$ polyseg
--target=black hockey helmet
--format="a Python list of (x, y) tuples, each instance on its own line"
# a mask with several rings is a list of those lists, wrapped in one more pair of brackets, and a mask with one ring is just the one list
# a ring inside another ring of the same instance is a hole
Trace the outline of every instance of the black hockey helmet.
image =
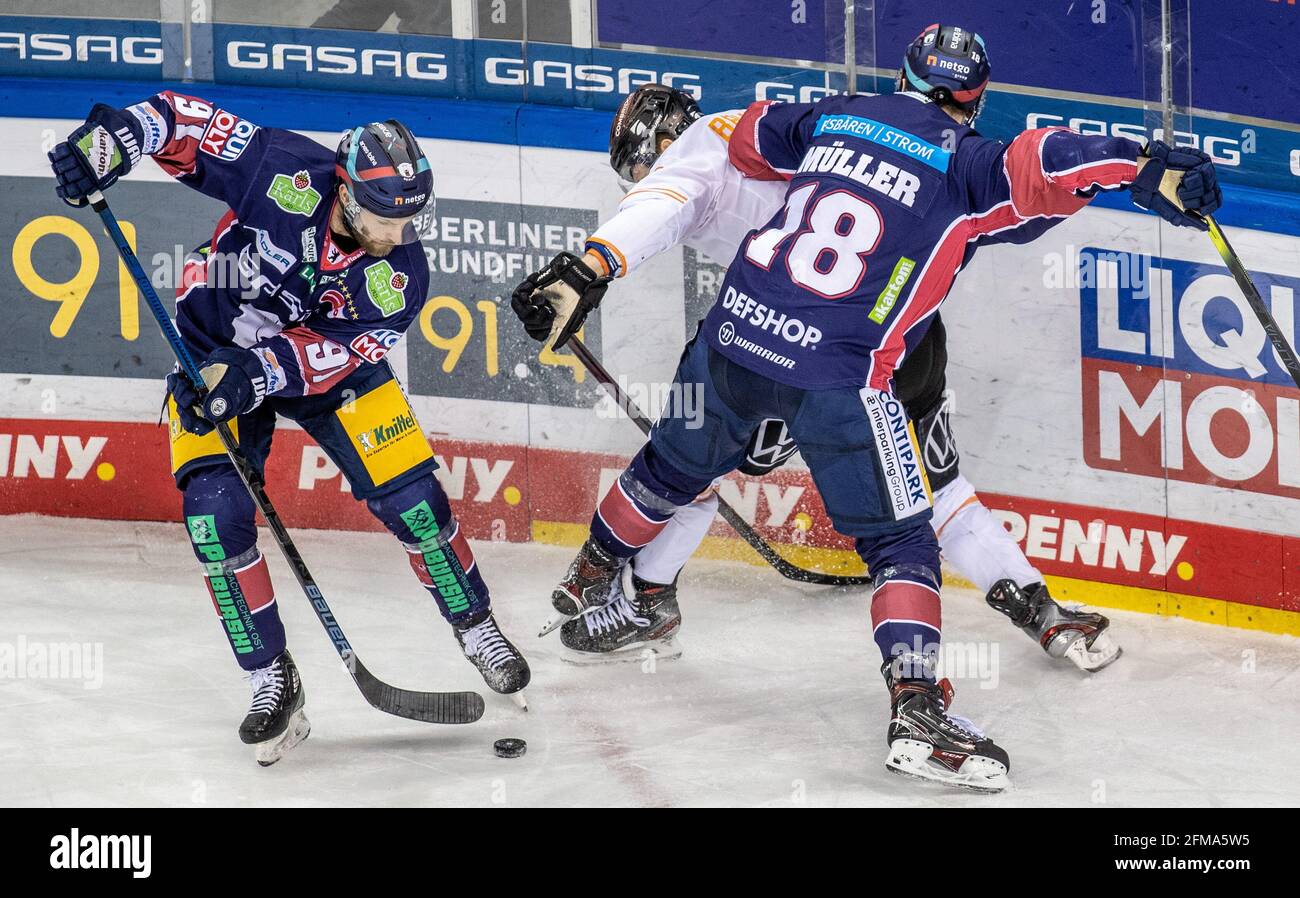
[(977, 33), (955, 26), (934, 24), (927, 27), (908, 47), (899, 76), (902, 89), (924, 94), (936, 102), (954, 105), (970, 113), (969, 122), (973, 122), (983, 108), (991, 72), (984, 41)]
[(611, 125), (609, 150), (611, 167), (626, 181), (637, 181), (634, 175), (642, 165), (647, 172), (659, 156), (658, 145), (663, 137), (678, 138), (690, 124), (700, 118), (702, 114), (694, 98), (679, 90), (659, 84), (646, 84), (627, 96), (619, 107)]
[(336, 153), (336, 176), (347, 186), (349, 197), (343, 208), (345, 222), (355, 231), (360, 231), (381, 242), (397, 244), (416, 242), (419, 238), (415, 217), (433, 202), (433, 178), (430, 165), (413, 134), (400, 122), (390, 119), (353, 128), (344, 134)]

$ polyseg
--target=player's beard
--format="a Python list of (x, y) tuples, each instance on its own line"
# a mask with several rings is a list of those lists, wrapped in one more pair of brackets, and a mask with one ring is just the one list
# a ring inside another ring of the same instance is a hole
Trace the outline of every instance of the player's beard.
[(345, 221), (344, 226), (348, 236), (370, 256), (378, 258), (382, 258), (390, 254), (395, 247), (395, 244), (376, 241), (365, 235), (351, 228)]

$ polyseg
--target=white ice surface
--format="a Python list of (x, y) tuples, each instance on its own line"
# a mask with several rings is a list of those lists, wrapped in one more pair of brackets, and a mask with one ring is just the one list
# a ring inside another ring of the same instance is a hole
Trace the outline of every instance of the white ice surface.
[[(462, 728), (408, 722), (371, 710), (358, 695), (266, 532), (262, 532), (292, 650), (304, 676), (312, 737), (274, 768), (260, 769), (235, 734), (249, 695), (216, 622), (181, 526), (15, 516), (0, 519), (0, 647), (41, 642), (103, 643), (103, 687), (89, 690), (81, 680), (0, 677), (0, 806), (103, 805), (864, 805), (868, 806), (1153, 805), (1300, 805), (1295, 746), (1300, 740), (1300, 640), (1123, 612), (1111, 614), (1125, 657), (1097, 676), (1058, 666), (968, 590), (946, 590), (944, 637), (997, 650), (996, 687), (958, 679), (955, 710), (987, 728), (1011, 754), (1013, 789), (1000, 796), (981, 796), (896, 777), (883, 768), (887, 706), (863, 595), (790, 584), (766, 569), (733, 562), (693, 561), (682, 579), (684, 657), (646, 673), (636, 664), (576, 667), (560, 661), (557, 635), (534, 636), (549, 607), (546, 596), (570, 559), (572, 550), (536, 545), (475, 543), (501, 623), (533, 663), (529, 714), (490, 692), (484, 720)], [(483, 689), (406, 564), (402, 550), (385, 535), (300, 531), (299, 545), (359, 655), (376, 675), (408, 689)], [(526, 757), (496, 759), (491, 742), (507, 735), (528, 740)]]

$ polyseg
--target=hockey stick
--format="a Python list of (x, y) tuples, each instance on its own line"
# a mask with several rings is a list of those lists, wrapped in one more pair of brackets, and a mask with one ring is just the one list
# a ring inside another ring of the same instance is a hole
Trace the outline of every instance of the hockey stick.
[(1215, 219), (1212, 215), (1203, 217), (1209, 227), (1209, 236), (1216, 249), (1233, 276), (1262, 327), (1278, 356), (1298, 388), (1300, 388), (1300, 361), (1284, 336), (1243, 264)]
[[(391, 686), (370, 673), (353, 650), (266, 492), (263, 477), (243, 453), (226, 422), (215, 426), (225, 449), (245, 486), (268, 525), (318, 618), (365, 699), (378, 710), (401, 717), (431, 723), (471, 723), (483, 717), (485, 706), (482, 696), (474, 692), (417, 692)], [(123, 260), (136, 282), (185, 375), (202, 395), (208, 392), (199, 370), (100, 191), (95, 191), (89, 198), (92, 208), (98, 213)]]
[[(744, 541), (783, 577), (800, 582), (822, 585), (843, 586), (869, 585), (873, 582), (872, 577), (828, 574), (801, 568), (782, 557), (720, 495), (717, 500), (719, 513)], [(625, 394), (603, 366), (575, 334), (567, 342), (573, 353), (645, 435), (649, 435), (652, 424), (631, 398)]]

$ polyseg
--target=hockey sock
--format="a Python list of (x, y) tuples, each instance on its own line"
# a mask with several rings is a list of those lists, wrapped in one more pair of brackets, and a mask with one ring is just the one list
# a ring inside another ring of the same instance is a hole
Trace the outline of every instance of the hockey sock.
[(858, 549), (874, 578), (874, 589), (871, 602), (873, 636), (884, 660), (888, 661), (901, 655), (918, 656), (927, 662), (904, 676), (931, 679), (941, 637), (940, 571), (938, 547), (929, 524), (920, 524), (905, 530), (857, 540)]
[(392, 492), (367, 500), (368, 509), (404, 544), (413, 572), (429, 592), (443, 617), (453, 624), (486, 612), (490, 607), (489, 591), (478, 570), (473, 552), (451, 510), (446, 494), (431, 474)]
[(631, 558), (658, 536), (676, 512), (677, 506), (652, 492), (634, 473), (630, 466), (612, 486), (597, 508), (591, 522), (591, 535), (614, 556), (621, 558)]
[(256, 533), (253, 502), (233, 468), (221, 467), (196, 471), (187, 481), (184, 488), (183, 508), (193, 550), (202, 564), (207, 588), (230, 645), (241, 668), (251, 670), (267, 665), (284, 650), (286, 641), (265, 559), (255, 545)]

